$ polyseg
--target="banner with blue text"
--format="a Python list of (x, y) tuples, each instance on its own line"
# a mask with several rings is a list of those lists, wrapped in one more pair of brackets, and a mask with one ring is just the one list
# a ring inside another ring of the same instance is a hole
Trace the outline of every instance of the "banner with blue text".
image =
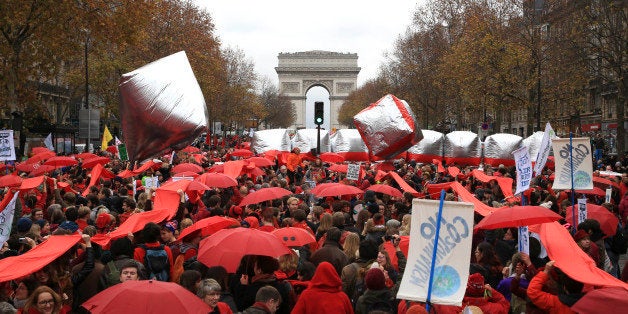
[[(552, 140), (552, 147), (554, 152), (555, 162), (555, 177), (552, 189), (557, 190), (573, 189), (580, 190), (593, 190), (593, 185), (592, 176), (593, 172), (591, 147), (589, 138), (572, 138), (572, 149), (570, 149), (570, 138), (562, 138)], [(572, 171), (573, 173), (573, 188), (572, 185)]]

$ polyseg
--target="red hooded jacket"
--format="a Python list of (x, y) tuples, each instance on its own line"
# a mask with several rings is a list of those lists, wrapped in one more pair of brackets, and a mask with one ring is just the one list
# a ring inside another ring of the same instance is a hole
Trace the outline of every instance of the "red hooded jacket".
[(347, 295), (343, 292), (341, 279), (330, 262), (321, 262), (317, 268), (308, 288), (302, 292), (294, 308), (291, 313), (323, 313), (332, 311), (335, 313), (348, 313), (353, 314), (353, 308)]

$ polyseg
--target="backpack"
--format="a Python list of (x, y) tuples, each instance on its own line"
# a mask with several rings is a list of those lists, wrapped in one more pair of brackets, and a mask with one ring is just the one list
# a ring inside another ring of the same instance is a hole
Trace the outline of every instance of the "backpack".
[(619, 225), (616, 233), (610, 240), (610, 250), (614, 253), (618, 255), (620, 255), (625, 254), (628, 250), (628, 239), (627, 239), (625, 234), (624, 233), (624, 228), (620, 225)]
[(106, 265), (106, 275), (105, 279), (106, 285), (106, 287), (110, 287), (116, 284), (120, 283), (120, 272), (113, 261), (109, 261)]
[(356, 271), (356, 277), (352, 295), (350, 297), (351, 302), (354, 308), (355, 308), (359, 297), (365, 293), (366, 287), (364, 282), (364, 278), (369, 267), (361, 267), (356, 263), (352, 264)]
[(168, 255), (162, 243), (159, 247), (150, 248), (146, 247), (143, 243), (140, 247), (145, 250), (144, 265), (149, 275), (148, 278), (153, 279), (160, 281), (169, 281), (169, 264)]
[(366, 313), (370, 313), (373, 311), (383, 312), (388, 313), (392, 313), (396, 312), (392, 305), (389, 301), (382, 300), (378, 300), (368, 306), (367, 309)]

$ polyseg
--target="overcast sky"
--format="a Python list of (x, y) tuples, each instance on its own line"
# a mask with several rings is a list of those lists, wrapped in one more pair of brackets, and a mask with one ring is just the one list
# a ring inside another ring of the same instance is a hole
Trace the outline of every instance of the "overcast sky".
[(363, 0), (359, 1), (349, 0), (319, 0), (315, 1), (281, 0), (258, 1), (254, 0), (195, 0), (198, 5), (208, 11), (214, 20), (218, 37), (225, 46), (236, 47), (244, 51), (247, 57), (253, 61), (260, 77), (268, 77), (277, 84), (277, 76), (274, 69), (277, 65), (277, 55), (281, 52), (293, 52), (317, 50), (358, 53), (358, 65), (362, 68), (358, 78), (358, 86), (376, 76), (379, 66), (384, 60), (384, 52), (391, 51), (395, 41), (411, 23), (412, 15), (417, 5), (417, 0), (393, 0), (385, 1)]

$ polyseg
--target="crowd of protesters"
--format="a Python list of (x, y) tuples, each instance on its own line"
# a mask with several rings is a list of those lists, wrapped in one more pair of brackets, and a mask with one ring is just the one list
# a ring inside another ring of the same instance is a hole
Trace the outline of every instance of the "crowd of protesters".
[[(160, 165), (132, 178), (103, 179), (82, 196), (89, 182), (89, 171), (78, 165), (54, 170), (40, 187), (20, 193), (11, 235), (2, 248), (1, 258), (24, 254), (51, 235), (82, 234), (82, 242), (42, 269), (34, 269), (32, 275), (0, 284), (0, 313), (75, 313), (88, 312), (80, 305), (101, 291), (125, 281), (151, 279), (177, 282), (209, 305), (215, 313), (426, 313), (425, 304), (395, 299), (405, 267), (406, 257), (399, 247), (400, 237), (409, 235), (413, 195), (406, 191), (400, 199), (370, 191), (358, 196), (316, 198), (309, 191), (319, 183), (339, 182), (365, 189), (378, 182), (400, 188), (389, 175), (376, 180), (376, 163), (364, 162), (364, 173), (359, 180), (348, 180), (345, 173), (328, 170), (329, 164), (314, 156), (293, 151), (284, 162), (273, 158), (274, 166), (262, 168), (265, 174), (254, 177), (241, 175), (236, 187), (206, 191), (199, 199), (188, 198), (181, 192), (181, 203), (173, 220), (145, 224), (141, 231), (113, 241), (109, 247), (104, 248), (90, 241), (93, 236), (112, 231), (134, 214), (152, 210), (154, 189), (144, 187), (147, 178), (154, 177), (162, 184), (173, 177), (172, 166), (186, 162), (195, 163), (207, 170), (217, 163), (238, 159), (232, 156), (233, 147), (201, 147), (201, 160), (188, 153), (178, 152), (174, 158), (163, 157)], [(583, 294), (583, 285), (563, 273), (543, 254), (541, 243), (531, 236), (529, 255), (517, 252), (517, 229), (480, 230), (474, 234), (469, 279), (462, 306), (433, 305), (431, 313), (460, 313), (464, 308), (469, 313), (572, 313), (569, 307)], [(221, 266), (208, 267), (195, 259), (202, 233), (196, 232), (178, 240), (180, 233), (198, 220), (212, 216), (228, 216), (240, 220), (241, 226), (269, 231), (288, 226), (303, 228), (317, 238), (317, 243), (294, 249), (296, 254), (276, 258), (252, 255), (244, 257), (236, 273), (231, 275)], [(425, 189), (428, 184), (459, 181), (482, 202), (493, 207), (516, 204), (505, 198), (496, 181), (480, 182), (469, 174), (477, 166), (462, 166), (460, 174), (454, 177), (445, 172), (438, 172), (436, 165), (397, 160), (393, 170), (423, 198), (434, 198)], [(577, 227), (574, 239), (599, 267), (628, 283), (628, 274), (619, 263), (619, 255), (627, 253), (613, 246), (613, 239), (621, 235), (603, 235), (598, 221), (588, 220)], [(628, 157), (600, 158), (599, 166), (623, 174), (608, 178), (617, 183), (609, 203), (599, 196), (587, 196), (590, 203), (601, 204), (618, 217), (621, 225), (618, 232), (624, 232), (628, 217)], [(545, 206), (562, 215), (571, 204), (567, 191), (551, 190), (550, 169), (546, 169), (542, 175), (535, 178), (531, 189), (524, 194), (527, 204)], [(259, 204), (239, 206), (241, 200), (248, 194), (268, 187), (281, 187), (294, 192), (291, 196)], [(515, 168), (482, 166), (485, 174), (515, 178)], [(116, 175), (130, 166), (106, 152), (99, 152), (113, 158), (105, 167)], [(394, 257), (384, 247), (389, 240), (394, 248)], [(455, 199), (450, 190), (447, 199)], [(160, 260), (168, 265), (156, 266)]]

